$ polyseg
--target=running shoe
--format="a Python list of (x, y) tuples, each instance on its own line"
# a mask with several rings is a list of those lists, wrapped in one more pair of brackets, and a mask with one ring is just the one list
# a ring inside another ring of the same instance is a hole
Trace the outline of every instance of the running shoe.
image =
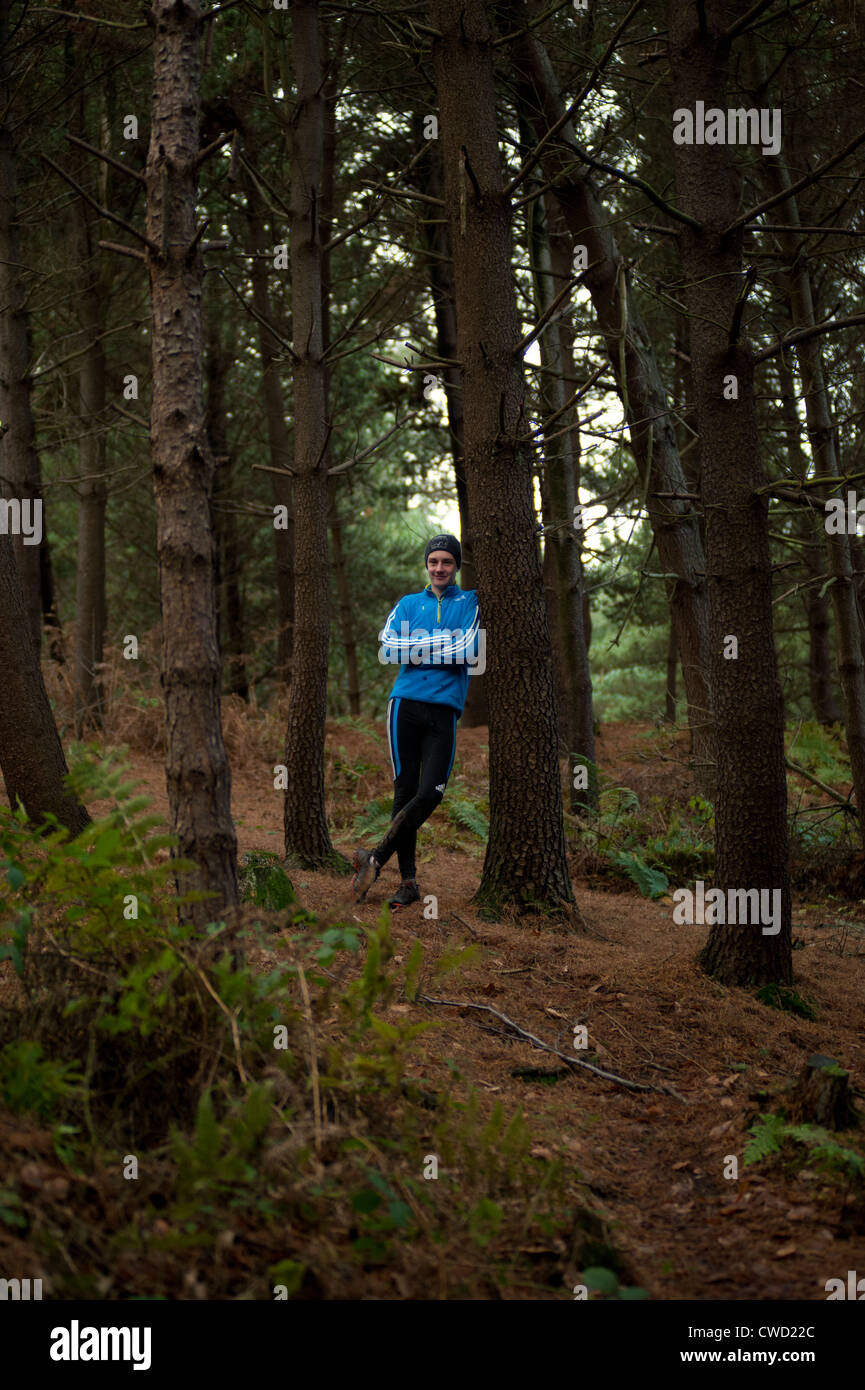
[(420, 896), (416, 880), (412, 880), (402, 883), (397, 891), (389, 900), (389, 906), (392, 908), (404, 907), (420, 900)]

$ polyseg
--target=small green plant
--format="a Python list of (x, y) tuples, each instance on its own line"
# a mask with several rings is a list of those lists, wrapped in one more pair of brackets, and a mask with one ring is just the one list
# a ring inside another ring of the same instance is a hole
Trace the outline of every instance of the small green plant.
[(458, 795), (449, 796), (445, 804), (451, 821), (455, 824), (469, 830), (480, 839), (485, 841), (489, 835), (489, 821), (488, 817), (478, 804), (466, 796)]
[(44, 1119), (51, 1117), (62, 1102), (79, 1094), (82, 1079), (80, 1067), (74, 1063), (56, 1062), (44, 1057), (40, 1042), (23, 1040), (9, 1043), (0, 1050), (0, 1099), (14, 1113), (31, 1112)]
[(245, 1097), (236, 1101), (221, 1120), (217, 1119), (210, 1090), (204, 1091), (199, 1102), (193, 1135), (188, 1139), (176, 1128), (172, 1129), (171, 1143), (172, 1155), (177, 1165), (177, 1192), (181, 1205), (191, 1204), (190, 1209), (194, 1211), (200, 1201), (256, 1180), (257, 1170), (252, 1160), (271, 1121), (273, 1112), (271, 1087), (264, 1083), (251, 1085)]
[(802, 722), (787, 749), (787, 756), (792, 762), (797, 763), (822, 781), (831, 785), (849, 783), (851, 775), (849, 759), (842, 750), (839, 735), (829, 728), (811, 720)]
[(626, 851), (621, 851), (609, 856), (610, 862), (635, 883), (642, 895), (653, 900), (662, 897), (668, 891), (669, 881), (666, 874), (656, 869), (650, 868), (640, 856)]
[(612, 1270), (602, 1267), (592, 1267), (583, 1272), (581, 1281), (589, 1292), (590, 1296), (597, 1295), (600, 1300), (621, 1301), (641, 1301), (649, 1298), (648, 1291), (642, 1288), (620, 1285), (617, 1275)]
[(468, 1214), (468, 1224), (469, 1230), (475, 1243), (482, 1248), (488, 1245), (501, 1228), (503, 1217), (503, 1210), (499, 1204), (488, 1198), (482, 1198)]
[(373, 799), (364, 810), (357, 815), (352, 824), (352, 835), (359, 839), (367, 837), (371, 837), (376, 840), (382, 836), (389, 827), (392, 817), (392, 797), (388, 795), (383, 795)]
[(756, 998), (768, 1006), (781, 1011), (786, 1011), (807, 1019), (816, 1019), (817, 1014), (812, 1004), (806, 1000), (794, 989), (790, 987), (771, 982), (757, 990)]
[(857, 1151), (839, 1144), (830, 1133), (821, 1127), (809, 1124), (790, 1124), (782, 1117), (771, 1114), (761, 1114), (748, 1131), (753, 1136), (744, 1149), (744, 1164), (752, 1164), (781, 1153), (785, 1145), (793, 1143), (805, 1146), (808, 1151), (807, 1160), (826, 1170), (839, 1172), (850, 1180), (865, 1180), (865, 1162)]
[(250, 901), (256, 906), (275, 911), (285, 910), (295, 902), (293, 886), (276, 854), (264, 851), (251, 851), (243, 854), (240, 861), (239, 885), (242, 901)]

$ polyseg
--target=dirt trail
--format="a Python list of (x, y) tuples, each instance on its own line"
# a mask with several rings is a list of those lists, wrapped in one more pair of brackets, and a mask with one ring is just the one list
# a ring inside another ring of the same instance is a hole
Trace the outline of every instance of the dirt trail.
[[(472, 1011), (393, 1004), (394, 1011), (434, 1016), (441, 1026), (424, 1036), (421, 1075), (433, 1086), (445, 1080), (449, 1058), (483, 1095), (526, 1113), (541, 1157), (564, 1155), (584, 1179), (586, 1202), (613, 1221), (614, 1239), (633, 1264), (642, 1286), (658, 1299), (825, 1299), (825, 1281), (865, 1265), (865, 1206), (812, 1168), (787, 1174), (779, 1164), (745, 1167), (741, 1160), (749, 1123), (772, 1108), (812, 1052), (826, 1052), (848, 1067), (860, 1091), (865, 1068), (861, 1001), (865, 992), (865, 936), (831, 925), (840, 914), (821, 904), (798, 903), (794, 917), (796, 988), (817, 1007), (817, 1022), (769, 1009), (744, 990), (722, 988), (702, 975), (694, 961), (706, 928), (673, 926), (670, 904), (652, 903), (633, 893), (599, 891), (574, 878), (577, 901), (594, 934), (579, 937), (542, 924), (481, 922), (469, 903), (480, 878), (482, 852), (437, 847), (434, 830), (424, 831), (419, 842), (420, 892), (438, 896), (438, 920), (423, 917), (424, 902), (395, 916), (392, 930), (402, 957), (419, 937), (428, 962), (458, 944), (478, 943), (477, 959), (433, 995), (491, 1005), (565, 1053), (573, 1048), (573, 1024), (586, 1024), (589, 1047), (612, 1072), (679, 1092), (636, 1094), (572, 1070), (556, 1081), (526, 1080), (511, 1074), (519, 1066), (555, 1070), (558, 1059), (499, 1032), (495, 1018)], [(599, 760), (621, 785), (632, 786), (644, 805), (653, 794), (686, 799), (692, 792), (679, 749), (663, 734), (642, 726), (612, 726), (599, 739)], [(387, 756), (370, 732), (340, 725), (329, 727), (328, 757), (355, 767), (350, 796), (334, 793), (328, 810), (342, 830), (334, 840), (347, 855), (357, 842), (348, 831), (349, 817), (390, 788)], [(233, 806), (240, 849), (281, 850), (281, 795), (261, 793), (272, 784), (273, 757), (260, 747), (254, 756), (233, 759)], [(350, 902), (345, 879), (310, 871), (292, 875), (302, 905), (318, 912), (344, 910), (347, 917), (373, 924), (399, 876), (390, 863), (361, 907)], [(486, 729), (459, 731), (454, 786), (479, 790), (486, 779)], [(153, 797), (156, 809), (167, 813), (162, 759), (133, 755), (133, 769)], [(739, 1180), (723, 1177), (727, 1155), (738, 1156)]]

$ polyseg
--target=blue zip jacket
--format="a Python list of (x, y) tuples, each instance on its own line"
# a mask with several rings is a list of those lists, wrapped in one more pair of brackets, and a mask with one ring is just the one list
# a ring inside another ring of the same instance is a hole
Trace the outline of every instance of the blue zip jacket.
[(480, 638), (477, 591), (462, 591), (457, 584), (451, 584), (438, 599), (429, 584), (423, 591), (403, 596), (391, 611), (380, 635), (379, 662), (402, 665), (390, 696), (450, 706), (461, 716), (466, 700), (469, 676), (473, 669), (480, 675), (485, 668), (485, 644)]

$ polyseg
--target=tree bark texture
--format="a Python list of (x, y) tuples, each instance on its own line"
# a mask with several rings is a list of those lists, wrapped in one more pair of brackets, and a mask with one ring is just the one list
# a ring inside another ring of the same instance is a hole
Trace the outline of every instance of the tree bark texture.
[[(252, 301), (259, 323), (259, 350), (262, 367), (261, 385), (269, 445), (270, 465), (278, 470), (291, 468), (292, 454), (291, 436), (287, 424), (279, 360), (283, 352), (278, 339), (267, 325), (273, 322), (286, 340), (291, 332), (287, 324), (276, 324), (268, 286), (273, 247), (269, 245), (266, 227), (266, 206), (252, 177), (247, 174), (246, 179)], [(291, 676), (295, 612), (294, 557), (295, 535), (293, 481), (290, 473), (271, 474), (273, 504), (286, 509), (287, 527), (274, 528), (278, 622), (277, 671), (281, 681), (288, 682)]]
[(236, 837), (230, 810), (230, 771), (223, 741), (220, 706), (220, 663), (216, 631), (213, 528), (210, 509), (213, 463), (205, 433), (202, 389), (201, 256), (195, 239), (199, 118), (201, 15), (199, 0), (155, 0), (150, 14), (154, 30), (154, 81), (151, 133), (146, 166), (147, 206), (148, 265), (152, 305), (152, 392), (151, 437), (162, 619), (162, 677), (167, 723), (167, 782), (172, 832), (177, 838), (176, 854), (197, 864), (197, 872), (177, 876), (179, 892), (194, 888), (210, 894), (210, 900), (182, 905), (183, 917), (201, 926), (238, 901)]
[[(431, 209), (431, 215), (423, 218), (421, 225), (436, 327), (436, 350), (440, 360), (451, 363), (439, 369), (439, 375), (446, 398), (448, 428), (460, 519), (461, 565), (458, 582), (465, 591), (478, 588), (471, 521), (465, 472), (464, 441), (464, 415), (461, 371), (457, 364), (457, 320), (451, 247), (448, 226)], [(461, 723), (466, 728), (489, 725), (489, 709), (486, 675), (471, 676)], [(441, 141), (430, 141), (429, 160), (420, 161), (416, 177), (417, 188), (428, 196), (444, 198)], [(423, 138), (423, 118), (416, 114), (413, 127), (416, 140)]]
[(298, 99), (291, 129), (291, 251), (294, 409), (295, 599), (295, 632), (285, 751), (289, 782), (283, 805), (286, 861), (308, 867), (348, 868), (345, 860), (332, 847), (325, 814), (324, 762), (329, 638), (328, 457), (330, 430), (327, 412), (327, 380), (324, 354), (322, 241), (318, 202), (322, 188), (325, 112), (321, 24), (318, 0), (296, 0), (292, 12), (292, 48)]
[(42, 676), (38, 657), (28, 634), (22, 584), (10, 535), (0, 535), (0, 763), (11, 807), (20, 800), (32, 821), (39, 822), (44, 812), (51, 812), (75, 836), (91, 822), (87, 810), (62, 784), (68, 769)]
[[(10, 86), (5, 57), (10, 11), (9, 0), (0, 0), (0, 311), (0, 422), (0, 496), (33, 506), (41, 497), (32, 408), (26, 283), (17, 206), (17, 153), (12, 128), (14, 94)], [(27, 635), (38, 654), (41, 646), (40, 544), (24, 544), (23, 533), (12, 538), (16, 560), (21, 572)]]
[[(830, 601), (824, 590), (827, 573), (826, 538), (823, 512), (816, 498), (816, 509), (803, 507), (797, 510), (795, 528), (797, 536), (803, 543), (803, 552), (809, 583), (801, 594), (809, 634), (808, 676), (810, 696), (815, 718), (825, 726), (841, 720), (842, 715), (836, 696), (833, 674), (835, 668)], [(800, 439), (800, 423), (795, 402), (795, 385), (792, 373), (782, 352), (776, 362), (779, 375), (781, 409), (787, 440), (788, 471), (803, 482), (808, 477), (809, 461)]]
[(519, 326), (511, 268), (510, 208), (504, 193), (497, 129), (492, 47), (486, 5), (480, 0), (432, 0), (432, 21), (442, 37), (432, 40), (433, 62), (440, 109), (445, 195), (453, 259), (458, 321), (458, 355), (462, 368), (466, 473), (470, 513), (484, 522), (474, 528), (480, 612), (486, 633), (490, 715), (490, 834), (477, 901), (484, 913), (497, 916), (507, 902), (526, 910), (554, 911), (574, 900), (566, 860), (551, 654), (534, 517), (530, 457), (519, 437), (527, 428)]
[(225, 383), (231, 364), (231, 356), (223, 340), (217, 305), (212, 299), (208, 316), (206, 374), (207, 378), (206, 431), (215, 464), (213, 495), (213, 518), (215, 542), (215, 577), (217, 600), (218, 642), (224, 670), (223, 681), (228, 691), (247, 700), (249, 691), (244, 652), (244, 628), (242, 596), (240, 583), (242, 563), (232, 486), (233, 462), (229, 449), (226, 412)]
[[(715, 885), (721, 889), (750, 888), (780, 890), (781, 924), (777, 935), (764, 935), (760, 923), (714, 925), (702, 956), (703, 967), (727, 985), (792, 980), (783, 711), (774, 645), (767, 498), (758, 491), (765, 483), (758, 439), (751, 350), (743, 336), (731, 333), (743, 284), (742, 229), (726, 231), (740, 211), (740, 185), (728, 146), (674, 145), (678, 203), (702, 228), (680, 227), (680, 244), (690, 322), (692, 371), (700, 436), (703, 499), (706, 519), (712, 698), (715, 718), (718, 765)], [(705, 8), (672, 0), (668, 10), (670, 62), (675, 105), (694, 109), (698, 99), (710, 107), (727, 108), (725, 85), (730, 43), (721, 36), (740, 11), (732, 0), (706, 0)], [(731, 393), (730, 378), (736, 377), (737, 399), (724, 399)], [(738, 656), (731, 658), (730, 637), (738, 642)]]
[[(78, 504), (78, 542), (76, 572), (76, 608), (74, 674), (74, 719), (76, 739), (102, 726), (104, 713), (102, 670), (106, 621), (105, 563), (106, 467), (106, 363), (103, 336), (106, 325), (107, 289), (101, 267), (102, 252), (98, 249), (99, 219), (83, 198), (77, 197), (71, 207), (73, 252), (79, 286), (77, 300), (82, 352), (77, 359), (77, 413), (80, 422)], [(84, 90), (78, 94), (74, 134), (88, 140)], [(78, 151), (75, 159), (77, 180), (86, 188), (91, 160)], [(76, 44), (75, 53), (80, 60), (83, 50)]]
[[(827, 567), (834, 580), (829, 590), (834, 616), (839, 675), (844, 709), (844, 721), (856, 801), (860, 836), (864, 836), (863, 813), (865, 806), (865, 664), (861, 639), (859, 605), (852, 564), (850, 542), (845, 530), (826, 532)], [(794, 348), (805, 406), (808, 435), (814, 467), (818, 476), (838, 477), (840, 473), (833, 417), (824, 375), (820, 339), (816, 336), (797, 343)], [(798, 239), (792, 232), (777, 232), (777, 236), (787, 264), (786, 277), (793, 321), (797, 328), (814, 327), (816, 319), (810, 273)], [(798, 204), (794, 195), (780, 205), (779, 221), (792, 228), (799, 226)], [(775, 185), (779, 193), (792, 185), (785, 161), (779, 156), (771, 167)], [(829, 495), (846, 497), (847, 486), (839, 481), (837, 487), (829, 484), (817, 490), (821, 500)]]

